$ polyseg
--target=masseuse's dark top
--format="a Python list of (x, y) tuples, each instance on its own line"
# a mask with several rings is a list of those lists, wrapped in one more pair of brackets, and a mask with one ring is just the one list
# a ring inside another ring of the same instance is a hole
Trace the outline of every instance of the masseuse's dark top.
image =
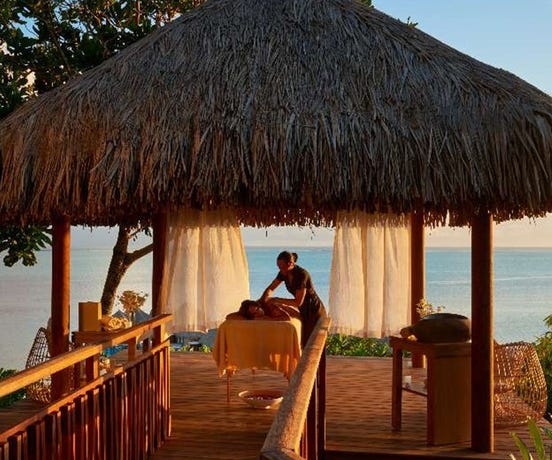
[(294, 296), (298, 289), (306, 288), (306, 294), (303, 302), (299, 309), (301, 315), (302, 325), (302, 345), (305, 345), (319, 318), (326, 315), (325, 308), (322, 302), (314, 289), (311, 277), (308, 271), (297, 265), (290, 271), (290, 277), (283, 275), (279, 272), (276, 278), (284, 282), (288, 292)]

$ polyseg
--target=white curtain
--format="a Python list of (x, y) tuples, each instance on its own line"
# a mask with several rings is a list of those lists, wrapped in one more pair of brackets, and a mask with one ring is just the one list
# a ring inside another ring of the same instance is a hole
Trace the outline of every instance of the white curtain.
[(362, 212), (340, 212), (337, 217), (331, 268), (329, 294), (329, 314), (332, 318), (332, 332), (365, 337), (383, 337), (398, 333), (402, 328), (410, 323), (410, 225), (408, 216), (386, 215), (373, 215)]
[(165, 285), (167, 296), (167, 305), (164, 311), (174, 314), (170, 332), (191, 331), (201, 331), (217, 327), (223, 322), (227, 314), (238, 309), (241, 301), (250, 297), (248, 265), (240, 228), (235, 214), (229, 210), (209, 211), (186, 210), (169, 213), (168, 242), (166, 250)]

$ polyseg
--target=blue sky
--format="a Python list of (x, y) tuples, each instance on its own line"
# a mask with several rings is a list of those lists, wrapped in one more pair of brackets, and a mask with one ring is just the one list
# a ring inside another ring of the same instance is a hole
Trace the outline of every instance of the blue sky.
[[(526, 2), (509, 0), (373, 0), (374, 6), (381, 11), (401, 21), (411, 20), (418, 23), (418, 28), (454, 48), (486, 63), (513, 73), (547, 93), (552, 95), (552, 0), (530, 0)], [(247, 228), (243, 231), (245, 243), (249, 245), (262, 245), (282, 247), (291, 246), (331, 246), (333, 233), (330, 229), (314, 229), (280, 228), (258, 229)], [(495, 226), (495, 246), (531, 247), (540, 246), (552, 246), (552, 216), (542, 219), (509, 222)], [(427, 231), (427, 246), (470, 246), (470, 238), (468, 229), (439, 228)], [(73, 245), (78, 246), (101, 246), (112, 243), (116, 232), (79, 230), (73, 233)]]
[(488, 64), (510, 71), (549, 94), (552, 94), (552, 0), (529, 0), (525, 2), (517, 0), (373, 0), (374, 7), (396, 19), (406, 21), (409, 16), (412, 22), (418, 22), (418, 28), (452, 47)]

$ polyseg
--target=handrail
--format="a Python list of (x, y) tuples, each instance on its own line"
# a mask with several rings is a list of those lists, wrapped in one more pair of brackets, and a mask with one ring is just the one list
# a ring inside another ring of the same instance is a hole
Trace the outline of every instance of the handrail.
[(261, 458), (273, 460), (294, 460), (303, 458), (297, 454), (300, 444), (309, 406), (310, 397), (316, 381), (319, 363), (325, 350), (325, 345), (331, 320), (328, 316), (319, 320), (304, 349), (297, 367), (291, 378), (288, 390), (276, 415), (261, 450)]
[[(23, 430), (26, 426), (39, 421), (47, 415), (58, 411), (64, 406), (73, 401), (79, 396), (84, 395), (94, 388), (104, 383), (108, 380), (126, 371), (130, 364), (130, 363), (119, 366), (104, 375), (102, 375), (65, 395), (60, 399), (48, 405), (38, 409), (31, 415), (21, 422), (6, 429), (0, 433), (0, 444), (7, 441), (9, 437)], [(144, 353), (139, 355), (134, 361), (132, 365), (150, 358), (161, 350), (165, 346), (161, 344)]]
[(34, 382), (74, 365), (94, 356), (111, 347), (127, 342), (132, 339), (158, 328), (168, 322), (172, 319), (172, 314), (162, 314), (140, 324), (124, 330), (110, 334), (108, 338), (89, 345), (82, 346), (54, 357), (45, 362), (33, 367), (17, 373), (3, 380), (0, 386), (0, 398), (23, 388)]

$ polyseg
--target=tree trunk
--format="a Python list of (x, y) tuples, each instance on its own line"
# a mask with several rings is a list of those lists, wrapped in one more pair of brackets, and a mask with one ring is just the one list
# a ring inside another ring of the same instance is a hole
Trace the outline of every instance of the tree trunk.
[(129, 238), (129, 229), (125, 226), (120, 225), (117, 240), (114, 246), (112, 255), (101, 299), (102, 309), (102, 315), (111, 314), (116, 291), (128, 267), (125, 264), (125, 257), (127, 253)]
[(120, 225), (117, 240), (113, 248), (113, 252), (108, 271), (101, 298), (102, 310), (102, 315), (111, 314), (116, 292), (126, 271), (135, 261), (149, 253), (153, 250), (153, 244), (148, 245), (131, 253), (128, 252), (128, 245), (133, 232), (132, 228)]

